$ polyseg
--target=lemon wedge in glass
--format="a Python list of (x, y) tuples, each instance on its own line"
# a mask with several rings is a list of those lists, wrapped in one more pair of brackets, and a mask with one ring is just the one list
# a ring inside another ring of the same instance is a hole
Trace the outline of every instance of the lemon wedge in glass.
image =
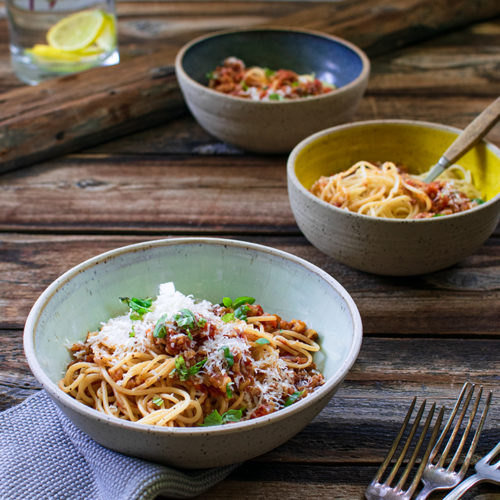
[(104, 21), (100, 30), (94, 43), (101, 49), (106, 52), (110, 51), (114, 49), (116, 45), (116, 29), (115, 18), (112, 14), (104, 13)]
[(63, 51), (70, 52), (78, 51), (84, 49), (92, 44), (98, 37), (103, 27), (103, 24), (108, 22), (103, 11), (97, 10), (81, 11), (64, 18), (51, 27), (47, 34), (47, 41), (50, 47)]

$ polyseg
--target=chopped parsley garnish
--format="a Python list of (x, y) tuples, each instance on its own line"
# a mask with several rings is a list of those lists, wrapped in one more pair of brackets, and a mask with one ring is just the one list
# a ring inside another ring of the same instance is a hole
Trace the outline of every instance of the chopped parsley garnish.
[(204, 426), (210, 426), (221, 425), (227, 423), (234, 422), (238, 422), (242, 418), (243, 408), (238, 410), (229, 410), (221, 415), (216, 409), (211, 413), (205, 417), (203, 424), (200, 425)]
[(239, 421), (242, 417), (243, 410), (242, 409), (236, 410), (232, 409), (222, 414), (222, 419), (223, 423), (234, 422), (235, 422)]
[(232, 307), (235, 311), (228, 313), (224, 314), (221, 319), (227, 323), (238, 319), (243, 321), (247, 321), (247, 314), (251, 308), (246, 304), (252, 304), (256, 300), (252, 297), (243, 297), (239, 297), (233, 301), (228, 297), (223, 298), (223, 304), (227, 307)]
[(229, 347), (226, 346), (220, 349), (223, 351), (224, 355), (225, 358), (229, 367), (232, 367), (234, 364), (234, 357), (229, 348)]
[(230, 386), (232, 385), (232, 382), (230, 382), (226, 384), (226, 394), (229, 400), (230, 399), (233, 397), (233, 394)]
[(188, 309), (183, 309), (174, 316), (174, 320), (178, 327), (184, 328), (189, 339), (193, 341), (191, 330), (197, 327), (204, 327), (206, 324), (206, 320), (203, 318), (197, 321), (192, 311)]
[(247, 320), (247, 314), (250, 309), (246, 304), (237, 308), (234, 312), (234, 316), (238, 319), (245, 321)]
[(482, 199), (480, 198), (476, 198), (471, 201), (478, 203), (477, 204), (479, 205), (484, 203), (486, 202)]
[(213, 72), (207, 72), (206, 74), (206, 78), (209, 80), (215, 79), (216, 77), (215, 73)]
[(301, 392), (295, 392), (289, 396), (286, 400), (284, 404), (285, 407), (289, 406), (294, 403), (303, 395), (304, 391), (299, 391)]
[(254, 342), (261, 345), (270, 344), (270, 341), (266, 338), (262, 337), (258, 339)]
[(223, 315), (221, 319), (226, 323), (233, 321), (234, 321), (235, 317), (234, 313), (227, 313)]
[(187, 367), (183, 356), (178, 356), (175, 360), (175, 370), (179, 375), (180, 381), (186, 381), (190, 376), (194, 375), (200, 371), (205, 363), (207, 362), (207, 358), (200, 361), (191, 367)]
[(157, 396), (155, 396), (152, 400), (152, 401), (155, 406), (159, 407), (164, 405), (164, 401), (161, 397)]
[(166, 336), (167, 330), (165, 325), (165, 321), (168, 316), (168, 314), (163, 314), (157, 322), (154, 329), (153, 336), (156, 338), (163, 338)]
[(247, 91), (249, 87), (248, 86), (245, 81), (242, 81), (241, 86), (244, 91)]
[(132, 328), (130, 332), (129, 333), (129, 337), (135, 337), (135, 325), (132, 325)]
[(436, 213), (431, 217), (435, 218), (436, 217), (441, 217), (445, 215), (440, 213)]
[(293, 87), (295, 87), (299, 86), (299, 82), (297, 81), (295, 81), (291, 83), (292, 88)]
[(264, 69), (265, 75), (268, 79), (269, 78), (273, 76), (273, 75), (277, 72), (268, 68), (266, 68)]
[(281, 95), (274, 93), (273, 94), (269, 94), (269, 100), (274, 100), (278, 101), (283, 99)]
[(245, 304), (252, 304), (255, 302), (255, 298), (247, 296), (243, 296), (235, 299), (232, 305), (235, 309)]
[(143, 299), (138, 298), (134, 297), (131, 298), (127, 297), (119, 297), (120, 301), (128, 305), (128, 306), (132, 311), (130, 314), (130, 319), (135, 320), (139, 320), (143, 318), (144, 314), (151, 311), (150, 310), (153, 301), (151, 298)]

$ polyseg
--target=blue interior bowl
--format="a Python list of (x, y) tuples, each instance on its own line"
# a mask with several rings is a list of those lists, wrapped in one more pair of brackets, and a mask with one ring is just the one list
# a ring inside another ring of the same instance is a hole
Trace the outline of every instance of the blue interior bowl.
[(318, 33), (292, 31), (277, 29), (262, 29), (242, 30), (217, 34), (212, 37), (206, 37), (189, 47), (183, 58), (183, 68), (192, 79), (205, 86), (208, 82), (206, 74), (222, 64), (223, 60), (229, 56), (234, 56), (244, 61), (247, 66), (256, 66), (267, 67), (274, 70), (281, 69), (289, 69), (301, 74), (315, 73), (316, 77), (325, 82), (341, 87), (353, 82), (363, 71), (363, 60), (358, 52), (343, 41)]

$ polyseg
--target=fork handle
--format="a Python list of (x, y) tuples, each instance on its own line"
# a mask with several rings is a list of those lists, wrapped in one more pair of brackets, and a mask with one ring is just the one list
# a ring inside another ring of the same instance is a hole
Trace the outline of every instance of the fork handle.
[(462, 497), (464, 493), (478, 483), (486, 481), (486, 477), (485, 479), (484, 476), (478, 474), (474, 474), (462, 482), (450, 492), (447, 496), (442, 499), (445, 500), (456, 500)]

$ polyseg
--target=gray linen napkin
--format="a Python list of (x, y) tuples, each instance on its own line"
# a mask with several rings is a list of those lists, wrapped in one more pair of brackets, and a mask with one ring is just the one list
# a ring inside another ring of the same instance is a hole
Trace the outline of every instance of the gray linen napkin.
[(126, 456), (102, 447), (77, 428), (60, 411), (45, 392), (41, 391), (27, 399), (19, 405), (0, 413), (0, 500), (10, 499), (105, 500), (149, 500), (161, 495), (173, 498), (189, 498), (202, 493), (227, 476), (237, 465), (194, 471), (180, 470)]

